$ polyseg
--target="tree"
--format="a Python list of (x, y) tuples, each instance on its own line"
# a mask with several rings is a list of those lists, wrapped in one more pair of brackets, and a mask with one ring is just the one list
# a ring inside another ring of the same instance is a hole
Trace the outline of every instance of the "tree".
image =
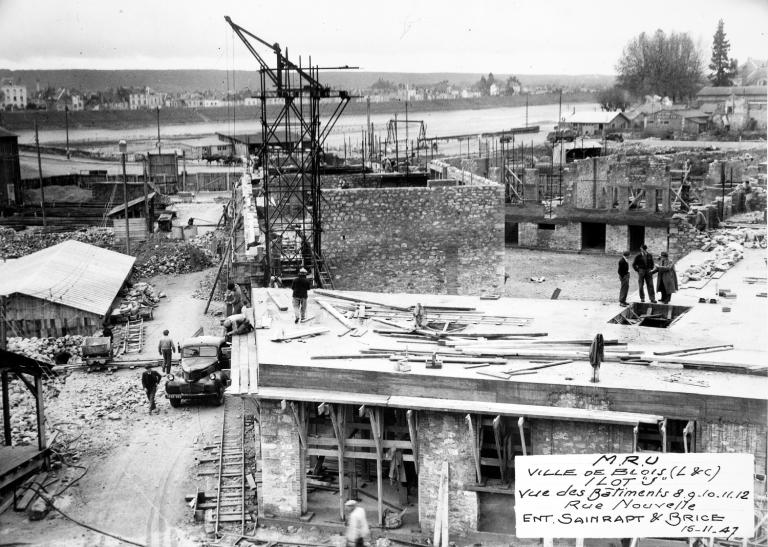
[(631, 103), (629, 93), (625, 90), (614, 85), (613, 87), (605, 89), (598, 94), (598, 101), (604, 111), (612, 111), (619, 110), (623, 112), (628, 108)]
[(505, 89), (505, 93), (508, 95), (513, 95), (522, 88), (521, 84), (519, 80), (516, 76), (511, 76), (507, 78)]
[(386, 91), (390, 90), (395, 89), (396, 86), (391, 82), (380, 77), (378, 80), (371, 85), (371, 89), (376, 90), (381, 90)]
[(678, 100), (693, 96), (698, 89), (702, 77), (702, 65), (701, 54), (688, 34), (673, 32), (667, 36), (660, 28), (652, 35), (642, 33), (630, 41), (624, 48), (616, 68), (618, 74), (617, 81), (618, 86), (639, 97), (649, 94), (656, 94)]
[(710, 70), (709, 79), (713, 86), (720, 87), (733, 85), (733, 78), (737, 75), (737, 59), (729, 59), (730, 44), (726, 37), (724, 30), (724, 24), (722, 19), (719, 19), (717, 30), (713, 38), (712, 54), (709, 66)]

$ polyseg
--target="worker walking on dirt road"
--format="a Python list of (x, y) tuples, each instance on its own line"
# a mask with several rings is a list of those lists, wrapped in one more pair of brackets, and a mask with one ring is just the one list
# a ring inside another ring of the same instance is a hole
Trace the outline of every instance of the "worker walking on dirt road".
[(626, 300), (628, 294), (630, 277), (628, 260), (630, 255), (630, 251), (624, 251), (622, 256), (619, 260), (618, 265), (618, 274), (620, 278), (620, 287), (619, 302), (621, 306), (629, 306)]
[(639, 294), (641, 302), (645, 302), (645, 295), (644, 288), (647, 287), (649, 299), (652, 303), (656, 303), (652, 272), (654, 268), (654, 263), (652, 255), (647, 252), (647, 247), (644, 243), (641, 248), (641, 252), (635, 257), (632, 264), (633, 268), (638, 274)]
[(365, 539), (369, 536), (369, 528), (363, 507), (357, 504), (356, 500), (350, 500), (345, 503), (345, 512), (347, 516), (346, 543), (347, 547), (363, 547), (365, 543)]
[(158, 344), (158, 349), (160, 354), (163, 358), (163, 367), (162, 369), (164, 374), (169, 374), (171, 371), (171, 363), (174, 347), (174, 343), (169, 334), (169, 330), (163, 330), (163, 335)]
[(156, 371), (152, 370), (152, 366), (148, 364), (145, 371), (142, 375), (142, 384), (147, 396), (149, 404), (149, 413), (156, 409), (155, 398), (157, 387), (161, 380), (160, 374)]
[(299, 276), (292, 281), (292, 290), (293, 304), (295, 319), (295, 324), (306, 319), (306, 311), (308, 295), (308, 291), (310, 288), (310, 282), (307, 278), (307, 270), (302, 267), (299, 271)]

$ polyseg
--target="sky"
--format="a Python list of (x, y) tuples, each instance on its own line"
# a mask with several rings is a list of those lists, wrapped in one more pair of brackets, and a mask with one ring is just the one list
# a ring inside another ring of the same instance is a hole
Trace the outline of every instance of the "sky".
[(731, 56), (740, 60), (768, 57), (768, 0), (487, 0), (462, 1), (450, 0), (391, 0), (387, 1), (309, 0), (281, 1), (241, 0), (0, 0), (0, 69), (55, 69), (78, 68), (105, 69), (255, 69), (257, 64), (224, 21), (225, 16), (270, 43), (277, 42), (297, 61), (299, 55), (325, 67), (348, 65), (369, 71), (498, 73), (505, 74), (613, 74), (623, 46), (637, 34), (656, 30), (688, 32), (704, 53), (705, 66), (709, 61), (713, 34), (721, 17), (724, 21), (726, 34), (731, 43)]

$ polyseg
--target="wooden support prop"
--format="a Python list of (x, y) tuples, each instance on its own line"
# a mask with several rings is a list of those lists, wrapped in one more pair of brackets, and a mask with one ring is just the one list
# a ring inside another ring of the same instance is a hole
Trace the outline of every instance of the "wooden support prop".
[(561, 290), (560, 288), (556, 288), (553, 292), (551, 296), (551, 300), (557, 300), (561, 292)]
[[(42, 378), (37, 376), (35, 377), (36, 399), (37, 429), (38, 433), (38, 450), (42, 451), (47, 448), (45, 425), (44, 395)], [(48, 461), (46, 455), (46, 466)]]
[(498, 460), (499, 460), (499, 467), (501, 480), (506, 483), (507, 482), (506, 473), (506, 456), (503, 449), (503, 425), (501, 416), (496, 416), (493, 420), (493, 424), (494, 438)]
[(662, 443), (662, 452), (665, 453), (667, 452), (667, 419), (665, 418), (659, 422), (659, 427)]
[(301, 448), (305, 449), (308, 447), (307, 438), (307, 425), (306, 414), (303, 410), (303, 403), (299, 402), (297, 408), (297, 403), (292, 401), (289, 406), (294, 422), (298, 432)]
[(367, 409), (368, 417), (370, 421), (372, 436), (375, 443), (376, 453), (377, 489), (377, 498), (378, 520), (380, 526), (384, 525), (383, 490), (382, 435), (381, 408)]
[(353, 330), (356, 326), (339, 312), (331, 303), (326, 301), (322, 299), (316, 299), (316, 302), (326, 311), (333, 317), (343, 325), (349, 331)]
[(633, 452), (637, 452), (638, 448), (638, 447), (639, 425), (635, 425), (633, 428)]
[(267, 288), (267, 293), (269, 297), (277, 307), (281, 311), (287, 311), (289, 307), (287, 301), (283, 300), (282, 296), (275, 291)]
[(329, 407), (328, 403), (322, 403), (318, 405), (317, 409), (318, 415), (325, 415), (329, 413)]
[(473, 419), (471, 414), (467, 414), (465, 417), (468, 427), (470, 439), (472, 443), (472, 454), (475, 465), (478, 485), (482, 483), (482, 477), (480, 455), (480, 447), (482, 443), (480, 423), (479, 419)]
[(419, 472), (419, 459), (417, 417), (415, 411), (410, 409), (406, 411), (406, 418), (408, 425), (409, 434), (414, 460), (414, 466), (417, 476)]
[(441, 470), (435, 519), (433, 538), (433, 547), (448, 547), (448, 539), (449, 531), (448, 527), (449, 499), (449, 466), (447, 461), (444, 461)]
[(520, 438), (523, 455), (527, 455), (527, 450), (524, 433), (524, 426), (525, 418), (521, 416), (518, 420), (518, 427)]
[[(684, 429), (683, 430), (683, 434), (684, 452), (687, 453), (690, 451), (691, 445), (693, 441), (693, 434), (695, 425), (693, 421), (688, 421)], [(689, 436), (690, 436), (691, 441), (688, 440)]]
[(372, 320), (400, 330), (404, 332), (412, 332), (412, 327), (406, 327), (391, 321), (375, 317), (371, 317)]
[(330, 404), (328, 405), (334, 432), (337, 441), (338, 463), (339, 499), (339, 505), (340, 517), (343, 523), (345, 519), (344, 505), (345, 503), (344, 470), (344, 453), (345, 433), (344, 406), (336, 407), (336, 405)]

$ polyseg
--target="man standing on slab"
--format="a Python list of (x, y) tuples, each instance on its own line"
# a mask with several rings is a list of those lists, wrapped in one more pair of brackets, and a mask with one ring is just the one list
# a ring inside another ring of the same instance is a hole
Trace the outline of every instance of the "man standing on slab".
[(306, 314), (308, 291), (310, 288), (310, 282), (307, 278), (307, 270), (302, 267), (299, 271), (299, 276), (292, 281), (292, 290), (293, 304), (295, 319), (295, 323), (306, 320)]
[(644, 243), (641, 248), (641, 252), (636, 256), (632, 264), (633, 268), (638, 274), (639, 294), (641, 302), (645, 302), (645, 295), (644, 288), (647, 287), (649, 299), (652, 303), (656, 303), (656, 298), (653, 283), (653, 277), (652, 272), (654, 268), (654, 263), (652, 255), (647, 252), (647, 247)]
[(624, 251), (622, 256), (619, 260), (618, 265), (618, 274), (620, 278), (620, 286), (619, 303), (623, 306), (629, 306), (626, 300), (628, 295), (630, 278), (628, 257), (630, 256), (630, 251)]

